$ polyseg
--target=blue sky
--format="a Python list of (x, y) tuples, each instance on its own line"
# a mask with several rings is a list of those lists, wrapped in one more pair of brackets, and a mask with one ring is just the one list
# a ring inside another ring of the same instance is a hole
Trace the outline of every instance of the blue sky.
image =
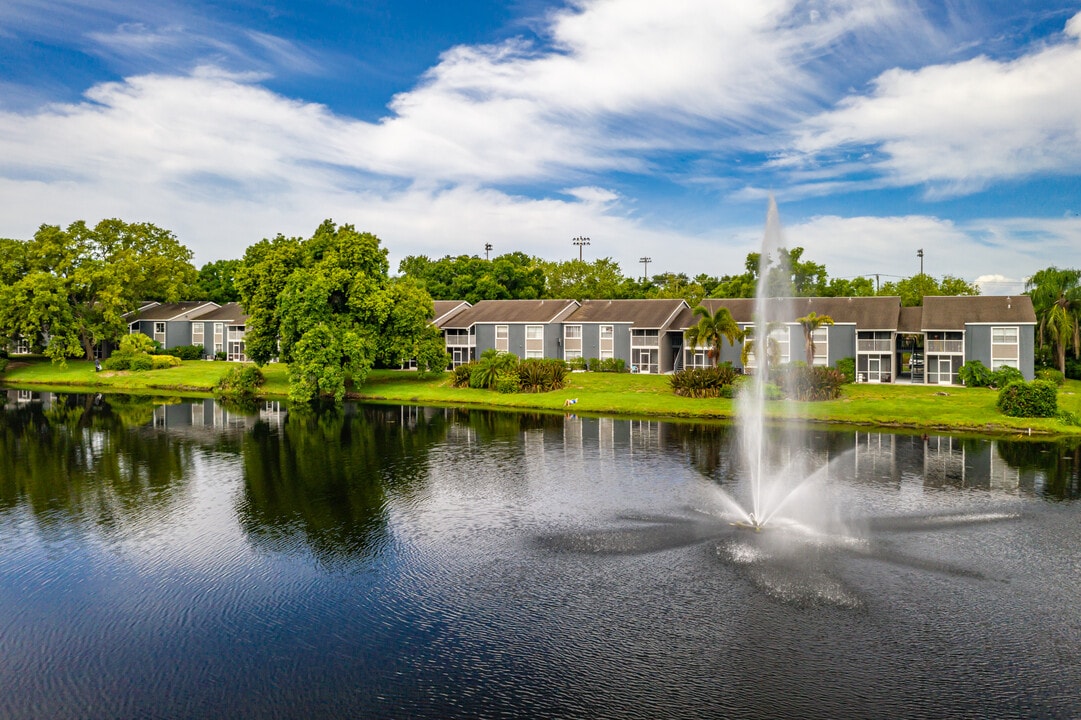
[(480, 254), (489, 242), (496, 254), (518, 250), (552, 260), (578, 256), (571, 238), (588, 235), (587, 257), (612, 257), (628, 276), (641, 273), (640, 257), (651, 257), (650, 272), (737, 273), (761, 239), (769, 192), (777, 197), (788, 247), (800, 246), (835, 277), (878, 274), (883, 281), (918, 273), (921, 247), (926, 272), (980, 281), (986, 293), (1019, 292), (1027, 275), (1050, 264), (1081, 268), (1081, 6), (1079, 2), (864, 0), (581, 0), (572, 3), (400, 0), (313, 2), (150, 3), (125, 0), (3, 0), (0, 4), (0, 237), (30, 237), (39, 225), (114, 217), (166, 226), (194, 251), (196, 264), (241, 256), (249, 244), (277, 234), (308, 236), (325, 217), (376, 233), (390, 251), (393, 269), (404, 255)]

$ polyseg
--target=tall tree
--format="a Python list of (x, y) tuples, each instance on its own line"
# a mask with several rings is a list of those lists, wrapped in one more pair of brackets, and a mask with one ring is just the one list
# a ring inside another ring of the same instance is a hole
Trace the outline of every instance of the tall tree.
[(807, 315), (797, 319), (803, 330), (805, 341), (806, 362), (808, 366), (813, 364), (816, 347), (814, 339), (814, 334), (820, 327), (834, 324), (833, 318), (828, 315), (819, 315), (813, 311)]
[(434, 299), (453, 300), (465, 300), (472, 303), (492, 299), (536, 299), (544, 296), (545, 278), (539, 261), (521, 252), (513, 252), (488, 260), (474, 256), (445, 257), (434, 261), (424, 256), (408, 256), (400, 262), (398, 272), (420, 283)]
[(17, 250), (6, 242), (0, 252), (1, 274), (7, 280), (0, 289), (0, 334), (10, 337), (17, 336), (45, 340), (44, 353), (57, 362), (80, 355), (92, 360), (94, 346), (101, 341), (115, 341), (128, 330), (124, 314), (136, 310), (143, 300), (176, 301), (186, 295), (197, 274), (191, 263), (192, 253), (168, 231), (147, 223), (126, 223), (117, 219), (106, 219), (91, 228), (82, 220), (63, 228), (43, 224), (32, 238)]
[(705, 305), (697, 305), (693, 312), (699, 319), (697, 324), (691, 327), (684, 333), (692, 352), (699, 346), (707, 347), (707, 355), (715, 366), (719, 363), (722, 339), (728, 339), (730, 346), (742, 338), (742, 332), (727, 307), (719, 306), (713, 313)]
[(563, 299), (619, 299), (628, 297), (631, 290), (618, 264), (609, 258), (602, 258), (592, 261), (582, 261), (575, 259), (564, 261), (540, 261), (539, 265), (544, 275), (546, 283), (545, 297)]
[(979, 288), (973, 284), (953, 276), (944, 276), (940, 282), (928, 274), (919, 274), (894, 282), (888, 282), (883, 284), (876, 294), (880, 296), (899, 296), (904, 307), (921, 306), (925, 296), (973, 296), (981, 294)]
[(415, 356), (420, 370), (442, 370), (448, 362), (440, 334), (430, 325), (434, 311), (431, 296), (410, 278), (392, 279), (388, 276), (387, 252), (374, 234), (358, 232), (352, 225), (339, 226), (327, 219), (308, 240), (278, 238), (249, 247), (237, 279), (237, 287), (250, 318), (249, 355), (261, 364), (276, 356), (289, 364), (290, 398), (302, 402), (326, 395), (339, 401), (344, 397), (347, 378), (360, 385), (375, 363), (396, 364)]
[(1038, 322), (1039, 341), (1041, 345), (1050, 344), (1053, 349), (1058, 369), (1065, 374), (1066, 368), (1066, 351), (1068, 346), (1072, 345), (1074, 357), (1081, 357), (1081, 285), (1081, 271), (1072, 269), (1059, 269), (1053, 266), (1036, 272), (1026, 283), (1026, 290), (1031, 297)]
[(235, 286), (235, 275), (241, 264), (241, 260), (235, 259), (224, 259), (204, 264), (199, 270), (194, 292), (198, 296), (191, 299), (209, 300), (221, 304), (238, 301), (240, 296)]

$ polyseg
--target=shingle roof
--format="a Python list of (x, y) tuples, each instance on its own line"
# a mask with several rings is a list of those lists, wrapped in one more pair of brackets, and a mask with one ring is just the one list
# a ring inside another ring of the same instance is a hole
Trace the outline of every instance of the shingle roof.
[(190, 319), (201, 321), (212, 321), (223, 322), (232, 321), (238, 324), (245, 324), (249, 316), (243, 309), (239, 303), (233, 302), (222, 305), (221, 307), (212, 309), (208, 312), (196, 316)]
[(214, 309), (220, 307), (215, 303), (208, 301), (184, 301), (180, 302), (156, 304), (142, 309), (129, 319), (128, 323), (147, 320), (158, 321), (184, 320), (189, 319), (209, 309)]
[[(892, 296), (877, 297), (822, 297), (800, 298), (775, 298), (767, 300), (769, 314), (780, 321), (791, 323), (813, 312), (820, 316), (827, 315), (837, 324), (857, 324), (861, 329), (874, 330), (891, 330), (897, 328), (900, 306), (900, 298)], [(712, 312), (722, 306), (728, 308), (736, 323), (749, 324), (755, 321), (756, 299), (740, 298), (706, 298), (700, 303)], [(687, 328), (696, 324), (698, 319), (691, 310), (682, 312), (675, 326)]]
[(466, 328), (478, 323), (542, 323), (559, 322), (579, 307), (579, 302), (572, 300), (551, 299), (547, 300), (485, 300), (454, 315), (443, 324), (443, 328)]
[(595, 322), (628, 323), (635, 328), (663, 330), (670, 326), (677, 317), (681, 316), (681, 311), (689, 308), (683, 299), (632, 299), (630, 300), (583, 300), (581, 306), (563, 321), (568, 323)]
[(923, 298), (922, 330), (963, 330), (966, 323), (995, 323), (1036, 324), (1036, 319), (1030, 296), (928, 296)]
[(904, 307), (900, 308), (900, 315), (897, 328), (898, 332), (918, 333), (922, 331), (923, 308), (919, 306), (914, 307)]
[(467, 301), (441, 300), (436, 300), (434, 303), (434, 311), (433, 324), (440, 328), (445, 327), (446, 322), (452, 318), (458, 313), (472, 306)]

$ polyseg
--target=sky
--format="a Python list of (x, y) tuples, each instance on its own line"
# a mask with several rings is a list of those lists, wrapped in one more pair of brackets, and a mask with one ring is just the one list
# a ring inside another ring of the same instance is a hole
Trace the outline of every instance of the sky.
[(168, 228), (193, 251), (195, 264), (241, 257), (248, 245), (279, 234), (308, 238), (325, 218), (376, 234), (389, 251), (392, 273), (405, 256), (479, 255), (520, 251), (550, 260), (612, 258), (628, 277), (665, 272), (738, 274), (761, 243), (770, 194), (777, 200), (787, 247), (804, 247), (803, 258), (824, 264), (831, 277), (871, 277), (882, 283), (921, 272), (953, 276), (978, 283), (985, 294), (1018, 294), (1031, 274), (1048, 266), (1081, 268), (1081, 2), (1009, 0), (587, 0), (461, 0), (235, 0), (229, 3), (116, 0), (0, 0), (0, 237), (31, 238), (38, 227), (114, 217)]

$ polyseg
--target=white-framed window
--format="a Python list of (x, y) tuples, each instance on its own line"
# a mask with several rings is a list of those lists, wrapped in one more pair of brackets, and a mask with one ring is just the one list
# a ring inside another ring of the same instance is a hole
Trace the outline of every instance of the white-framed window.
[(225, 327), (224, 323), (214, 323), (214, 332), (213, 336), (214, 346), (214, 352), (224, 352), (225, 349), (224, 340)]
[(1017, 368), (1019, 364), (1019, 332), (1017, 326), (1009, 326), (1005, 327), (991, 327), (991, 370), (1006, 365)]
[(495, 325), (495, 350), (502, 352), (509, 352), (509, 325)]
[(204, 322), (192, 322), (192, 345), (204, 345)]
[(688, 347), (687, 354), (686, 367), (691, 368), (704, 368), (713, 366), (708, 355), (708, 349), (698, 346), (692, 352)]
[(779, 359), (779, 363), (784, 364), (789, 362), (791, 357), (790, 352), (790, 332), (788, 327), (783, 327), (772, 330), (769, 336), (772, 342), (776, 344)]
[(818, 366), (828, 366), (828, 329), (825, 327), (816, 328), (812, 333), (812, 339), (814, 343), (814, 348), (813, 365)]
[(30, 353), (31, 349), (30, 339), (20, 336), (14, 340), (12, 354), (16, 354), (25, 355)]
[(525, 328), (525, 359), (544, 357), (544, 325), (527, 325)]
[(631, 343), (632, 347), (659, 347), (659, 330), (653, 329), (632, 329), (631, 334)]
[(609, 359), (614, 357), (614, 325), (599, 325), (599, 359)]
[(582, 357), (582, 325), (568, 325), (564, 327), (564, 359), (573, 359)]
[(154, 328), (153, 339), (164, 346), (166, 341), (166, 322), (154, 322)]

